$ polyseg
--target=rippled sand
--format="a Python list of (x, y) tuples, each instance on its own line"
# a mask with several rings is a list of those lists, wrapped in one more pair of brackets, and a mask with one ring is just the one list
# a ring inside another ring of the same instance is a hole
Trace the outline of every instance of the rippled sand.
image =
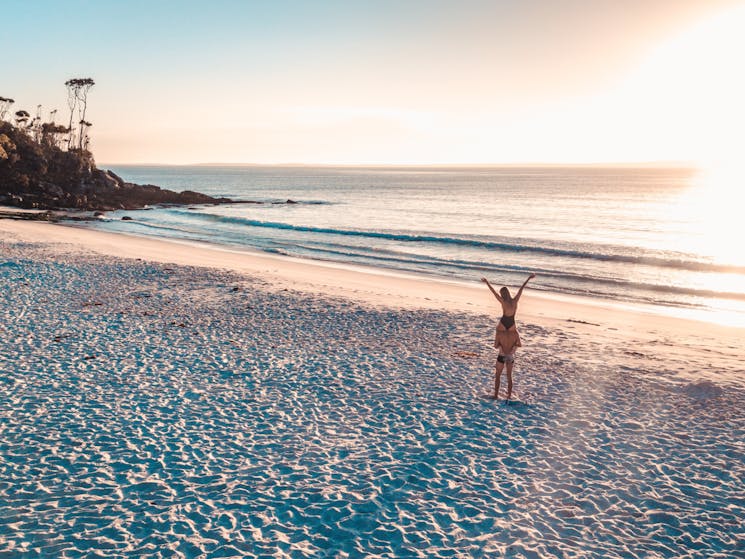
[(522, 325), (524, 348), (515, 366), (518, 401), (509, 405), (487, 399), (493, 380), (493, 318), (473, 314), (370, 308), (342, 299), (277, 290), (260, 279), (219, 271), (114, 259), (10, 241), (0, 241), (0, 557), (679, 557), (732, 557), (745, 556), (745, 385), (732, 381), (745, 373), (704, 359), (696, 364), (671, 352), (663, 359), (562, 328)]

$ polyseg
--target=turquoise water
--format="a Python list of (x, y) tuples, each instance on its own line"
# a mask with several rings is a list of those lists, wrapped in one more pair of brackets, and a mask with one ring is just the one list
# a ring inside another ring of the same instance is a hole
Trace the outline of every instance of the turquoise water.
[[(305, 258), (369, 265), (474, 282), (484, 275), (500, 284), (519, 285), (529, 270), (539, 274), (534, 289), (663, 305), (745, 312), (745, 253), (722, 248), (722, 239), (745, 234), (742, 223), (725, 213), (699, 212), (700, 201), (711, 200), (711, 187), (697, 170), (688, 168), (501, 167), (481, 168), (368, 168), (216, 166), (120, 166), (111, 168), (128, 181), (154, 184), (176, 190), (188, 189), (260, 204), (167, 208), (112, 213), (94, 227), (143, 235), (205, 241), (235, 248), (253, 249)], [(134, 220), (121, 221), (123, 214)]]

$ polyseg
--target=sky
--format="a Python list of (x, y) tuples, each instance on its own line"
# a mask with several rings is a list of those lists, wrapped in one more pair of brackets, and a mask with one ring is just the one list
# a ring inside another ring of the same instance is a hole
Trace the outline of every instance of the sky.
[(98, 163), (167, 163), (459, 164), (584, 163), (679, 161), (699, 163), (737, 160), (745, 126), (745, 78), (741, 70), (745, 44), (745, 1), (741, 0), (432, 0), (318, 1), (180, 0), (0, 0), (0, 43), (5, 46), (0, 75), (0, 96), (15, 98), (14, 110), (59, 109), (58, 122), (67, 120), (65, 81), (73, 77), (92, 77), (97, 83), (90, 93), (86, 119), (93, 122), (91, 147)]

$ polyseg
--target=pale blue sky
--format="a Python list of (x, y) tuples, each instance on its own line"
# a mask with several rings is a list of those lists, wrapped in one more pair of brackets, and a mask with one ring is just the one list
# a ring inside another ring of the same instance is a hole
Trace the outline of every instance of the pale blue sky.
[[(6, 46), (0, 77), (0, 95), (16, 99), (18, 108), (66, 111), (64, 81), (71, 77), (92, 77), (97, 81), (89, 102), (94, 154), (103, 162), (230, 162), (431, 163), (561, 161), (686, 158), (686, 149), (651, 151), (625, 136), (624, 142), (610, 141), (604, 150), (585, 138), (618, 88), (645, 63), (651, 51), (717, 14), (743, 3), (731, 0), (481, 1), (217, 1), (1, 0), (2, 44)], [(569, 141), (560, 129), (574, 126), (586, 131)]]

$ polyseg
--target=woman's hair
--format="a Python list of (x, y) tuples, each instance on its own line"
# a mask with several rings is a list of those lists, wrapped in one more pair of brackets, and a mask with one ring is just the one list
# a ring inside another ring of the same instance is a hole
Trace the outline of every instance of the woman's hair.
[(508, 302), (512, 302), (512, 298), (508, 288), (504, 286), (500, 288), (500, 294), (503, 299)]

